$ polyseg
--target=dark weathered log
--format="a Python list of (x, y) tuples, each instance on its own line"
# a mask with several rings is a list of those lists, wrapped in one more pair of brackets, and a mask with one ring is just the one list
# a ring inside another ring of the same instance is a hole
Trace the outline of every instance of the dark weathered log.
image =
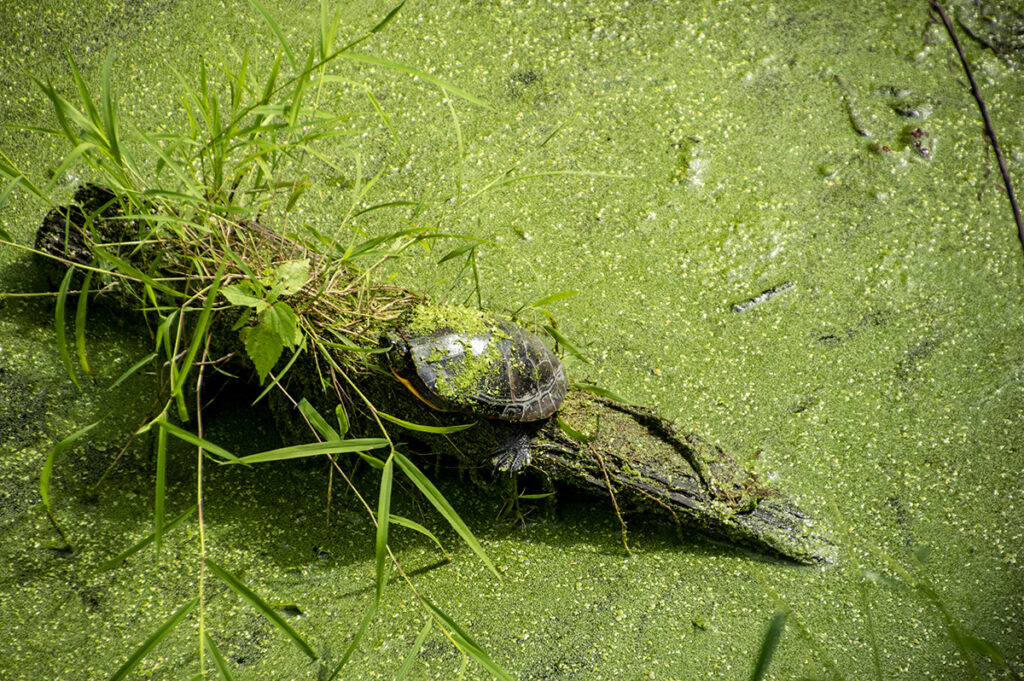
[(835, 558), (835, 547), (803, 512), (785, 498), (780, 490), (761, 484), (755, 475), (716, 446), (691, 433), (682, 432), (653, 411), (600, 398), (578, 390), (568, 396), (559, 416), (574, 432), (588, 432), (586, 442), (566, 434), (566, 429), (553, 419), (542, 428), (534, 444), (532, 465), (553, 479), (606, 494), (609, 482), (619, 505), (663, 513), (675, 521), (736, 543), (806, 563), (829, 562)]
[[(570, 391), (557, 415), (539, 426), (532, 441), (530, 471), (554, 481), (594, 492), (614, 503), (617, 511), (657, 512), (679, 524), (761, 551), (804, 563), (833, 561), (835, 548), (806, 515), (784, 497), (779, 489), (760, 483), (755, 475), (718, 447), (693, 434), (681, 432), (651, 410), (608, 400), (579, 389)], [(81, 206), (52, 210), (40, 227), (36, 241), (39, 249), (66, 265), (87, 264), (94, 234), (102, 234), (108, 249), (112, 233), (129, 243), (136, 235), (125, 235), (126, 221), (115, 221), (116, 227), (104, 227), (104, 214), (97, 215), (97, 203), (106, 206), (105, 215), (115, 215), (116, 209), (107, 205), (114, 195), (95, 187), (75, 194)], [(329, 395), (323, 389), (323, 377), (334, 373), (329, 366), (314, 367), (312, 361), (292, 369), (285, 382), (290, 393), (331, 408), (340, 399), (353, 418), (354, 432), (361, 428), (371, 437), (374, 422), (366, 405), (335, 375)], [(364, 373), (352, 373), (366, 396), (378, 407), (412, 421), (445, 425), (467, 418), (430, 411), (385, 374), (368, 366)], [(477, 428), (446, 436), (421, 436), (431, 451), (452, 455), (470, 467), (487, 461), (505, 425), (483, 419)], [(285, 258), (295, 258), (301, 247), (254, 223), (239, 222), (232, 224), (228, 238), (247, 244), (249, 252), (277, 251)], [(127, 248), (134, 266), (152, 273), (163, 263), (188, 260), (171, 251), (181, 243), (171, 240), (154, 247), (150, 233), (148, 250)], [(234, 350), (235, 357), (244, 357), (237, 334), (231, 331), (232, 318), (212, 326), (220, 336), (213, 345)], [(389, 300), (406, 305), (420, 304), (424, 297), (392, 287), (384, 289)], [(330, 287), (319, 286), (318, 296), (307, 299), (304, 305), (335, 309)], [(277, 408), (282, 424), (298, 420)], [(311, 256), (315, 264), (330, 269), (323, 256)], [(336, 364), (352, 367), (350, 354)], [(180, 290), (195, 291), (186, 282), (179, 282)], [(313, 309), (312, 319), (330, 317)], [(366, 344), (366, 335), (351, 337)]]

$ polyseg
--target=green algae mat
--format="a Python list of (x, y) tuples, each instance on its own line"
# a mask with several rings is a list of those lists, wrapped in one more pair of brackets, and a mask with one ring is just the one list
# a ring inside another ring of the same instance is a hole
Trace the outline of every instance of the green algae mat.
[[(270, 98), (254, 115), (326, 133), (307, 148), (265, 149), (249, 166), (275, 179), (259, 219), (327, 239), (345, 224), (345, 246), (430, 229), (447, 238), (414, 238), (374, 269), (379, 282), (506, 314), (524, 310), (569, 344), (563, 358), (570, 377), (646, 406), (725, 449), (789, 496), (835, 538), (837, 559), (827, 566), (804, 567), (720, 543), (641, 515), (627, 516), (629, 552), (614, 505), (525, 479), (515, 491), (499, 475), (488, 488), (439, 458), (418, 479), (400, 458), (382, 469), (339, 456), (337, 469), (310, 458), (221, 467), (165, 427), (131, 435), (153, 418), (162, 375), (152, 354), (161, 330), (104, 305), (78, 305), (73, 280), (65, 297), (29, 249), (50, 205), (5, 171), (0, 219), (0, 679), (50, 678), (421, 679), (912, 679), (1019, 678), (1024, 665), (1024, 536), (1020, 528), (1024, 387), (1024, 259), (1000, 173), (952, 44), (925, 2), (859, 3), (479, 3), (331, 4), (154, 2), (124, 6), (88, 1), (65, 6), (7, 2), (2, 13), (0, 168), (23, 172), (48, 199), (64, 204), (78, 185), (105, 175), (85, 162), (94, 149), (39, 130), (82, 126), (54, 115), (54, 97), (81, 105), (80, 84), (96, 103), (99, 141), (115, 109), (124, 150), (146, 173), (209, 178), (230, 187), (214, 160), (232, 150), (214, 145), (195, 167), (175, 167), (192, 132), (218, 125), (207, 104), (262, 97), (268, 73), (288, 84), (325, 44), (352, 49), (311, 74), (298, 107)], [(1014, 178), (1024, 164), (1021, 14), (1008, 3), (961, 2), (949, 7)], [(244, 455), (288, 446), (259, 386), (240, 387), (209, 369), (202, 435), (222, 451)], [(386, 563), (372, 515), (393, 484), (389, 546), (401, 572)], [(195, 433), (196, 405), (172, 403), (166, 417)], [(267, 272), (267, 291), (287, 289), (288, 273)], [(304, 414), (340, 437), (342, 421)], [(183, 337), (179, 356), (201, 357)]]

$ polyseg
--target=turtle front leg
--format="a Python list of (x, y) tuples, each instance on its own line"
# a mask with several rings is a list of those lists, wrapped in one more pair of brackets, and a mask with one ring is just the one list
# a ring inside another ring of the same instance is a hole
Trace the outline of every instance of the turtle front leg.
[(498, 470), (513, 472), (517, 472), (529, 465), (531, 458), (531, 444), (538, 429), (538, 425), (533, 423), (509, 423), (495, 448), (492, 452), (492, 462)]

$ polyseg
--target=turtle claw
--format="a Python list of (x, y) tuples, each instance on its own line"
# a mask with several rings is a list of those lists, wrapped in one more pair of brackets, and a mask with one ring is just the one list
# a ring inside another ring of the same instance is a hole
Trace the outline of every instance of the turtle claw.
[(533, 438), (530, 429), (521, 427), (511, 427), (504, 435), (493, 452), (492, 461), (496, 469), (511, 472), (517, 472), (529, 465), (531, 457), (530, 444)]

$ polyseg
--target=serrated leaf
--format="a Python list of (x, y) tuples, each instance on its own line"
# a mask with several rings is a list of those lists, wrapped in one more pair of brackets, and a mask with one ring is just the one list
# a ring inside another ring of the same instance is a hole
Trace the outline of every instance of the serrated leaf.
[(261, 384), (280, 358), (284, 348), (284, 344), (278, 332), (262, 324), (248, 328), (244, 343), (246, 351), (256, 370)]
[(291, 348), (299, 344), (302, 338), (298, 317), (292, 308), (286, 303), (279, 301), (267, 309), (264, 313), (261, 325), (276, 333), (283, 344)]
[(253, 295), (241, 285), (236, 284), (221, 288), (220, 292), (232, 305), (250, 307), (256, 307), (263, 299)]
[(282, 295), (291, 295), (298, 292), (305, 284), (309, 277), (310, 262), (308, 258), (303, 260), (289, 261), (282, 264), (277, 267), (274, 274), (275, 289)]

